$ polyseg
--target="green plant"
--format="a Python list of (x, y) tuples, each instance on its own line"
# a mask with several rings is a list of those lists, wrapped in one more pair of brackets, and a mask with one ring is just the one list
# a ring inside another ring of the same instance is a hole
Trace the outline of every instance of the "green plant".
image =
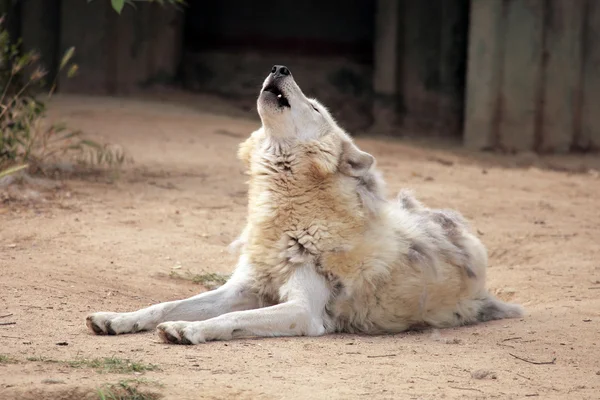
[(194, 283), (203, 285), (206, 288), (210, 290), (216, 289), (226, 283), (229, 278), (229, 276), (216, 273), (212, 273), (194, 274), (187, 270), (184, 275), (174, 270), (172, 270), (169, 275), (170, 278), (190, 281)]
[(89, 359), (65, 360), (56, 360), (43, 357), (28, 357), (26, 360), (47, 363), (62, 364), (74, 368), (90, 368), (95, 370), (100, 373), (117, 373), (122, 374), (160, 370), (158, 366), (153, 364), (146, 364), (132, 361), (128, 359), (123, 359), (112, 357)]
[(0, 364), (13, 364), (17, 362), (14, 358), (11, 357), (6, 355), (0, 354)]
[[(0, 178), (21, 169), (28, 168), (30, 172), (43, 171), (46, 163), (58, 159), (71, 158), (79, 164), (120, 165), (126, 160), (124, 154), (120, 149), (107, 145), (102, 145), (84, 138), (82, 132), (68, 129), (66, 125), (58, 123), (50, 124), (45, 121), (46, 107), (39, 94), (47, 91), (47, 99), (55, 92), (58, 73), (47, 90), (44, 79), (47, 73), (39, 63), (39, 55), (33, 51), (22, 53), (20, 40), (13, 44), (7, 32), (3, 27), (3, 18), (0, 18)], [(70, 48), (65, 53), (58, 68), (59, 72), (66, 70), (67, 77), (72, 77), (77, 71), (77, 65), (71, 62), (76, 49)]]
[(0, 179), (4, 177), (12, 174), (25, 169), (29, 167), (28, 163), (24, 165), (21, 165), (12, 167), (0, 172)]
[[(167, 4), (176, 5), (185, 5), (185, 0), (111, 0), (111, 4), (113, 8), (117, 13), (121, 14), (123, 9), (126, 4), (128, 5), (135, 6), (135, 2), (155, 2), (161, 5)], [(90, 2), (94, 0), (87, 0)]]
[(140, 389), (141, 386), (163, 386), (159, 383), (155, 383), (152, 381), (137, 379), (132, 380), (124, 380), (117, 383), (118, 384), (104, 385), (102, 388), (98, 389), (98, 396), (100, 400), (154, 400), (163, 397), (159, 394)]

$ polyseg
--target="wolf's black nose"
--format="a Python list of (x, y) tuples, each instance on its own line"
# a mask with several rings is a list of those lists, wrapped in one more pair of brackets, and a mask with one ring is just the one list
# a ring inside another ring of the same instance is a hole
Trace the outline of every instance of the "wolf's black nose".
[(271, 73), (272, 73), (274, 77), (281, 77), (288, 76), (291, 74), (288, 68), (284, 66), (278, 65), (274, 65), (272, 68)]

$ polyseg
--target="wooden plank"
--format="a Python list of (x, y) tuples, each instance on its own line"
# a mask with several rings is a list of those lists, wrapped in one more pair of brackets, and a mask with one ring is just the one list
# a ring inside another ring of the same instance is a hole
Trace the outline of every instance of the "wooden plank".
[(503, 73), (501, 95), (502, 96), (499, 145), (503, 149), (509, 151), (530, 151), (535, 149), (539, 113), (541, 109), (541, 101), (543, 34), (544, 0), (513, 0), (508, 2), (503, 66)]
[(62, 74), (59, 80), (60, 91), (80, 93), (107, 93), (107, 67), (110, 45), (107, 39), (108, 33), (106, 18), (108, 14), (110, 5), (109, 1), (94, 1), (90, 2), (78, 0), (62, 0), (61, 8), (60, 29), (60, 55), (73, 45), (76, 49), (74, 61), (79, 64), (78, 74), (72, 78), (67, 78), (66, 74)]
[(21, 36), (21, 21), (22, 23), (21, 13), (23, 6), (22, 1), (6, 0), (0, 0), (0, 17), (3, 17), (3, 23), (2, 25), (3, 29), (7, 31), (12, 42), (16, 42)]
[(184, 12), (175, 7), (167, 6), (162, 7), (157, 4), (151, 6), (150, 25), (150, 32), (151, 48), (148, 55), (148, 73), (151, 80), (157, 82), (164, 83), (172, 81), (177, 73), (182, 57)]
[(402, 120), (404, 129), (413, 133), (430, 133), (437, 132), (439, 125), (436, 117), (439, 109), (440, 70), (442, 12), (441, 0), (430, 0), (426, 2), (419, 0), (406, 0), (402, 2), (404, 18), (402, 22), (403, 30), (401, 72), (399, 84), (405, 114)]
[(585, 0), (548, 0), (546, 12), (545, 40), (546, 66), (544, 78), (544, 91), (543, 114), (540, 145), (538, 150), (542, 152), (569, 152), (576, 133), (580, 104), (580, 85), (582, 68), (582, 58), (581, 47), (584, 22), (584, 10)]
[(396, 94), (397, 80), (397, 69), (398, 31), (399, 26), (398, 21), (398, 2), (394, 0), (378, 0), (376, 11), (376, 27), (374, 47), (374, 64), (373, 83), (375, 93), (382, 94), (392, 95)]
[(121, 94), (129, 94), (136, 91), (141, 83), (147, 80), (148, 76), (148, 62), (151, 43), (149, 35), (151, 27), (150, 13), (152, 7), (156, 7), (156, 4), (139, 3), (136, 7), (125, 7), (120, 15), (116, 18), (116, 35), (118, 39), (113, 43), (116, 54), (116, 67), (115, 92)]
[(479, 0), (471, 2), (468, 57), (466, 85), (466, 98), (463, 141), (465, 147), (475, 150), (489, 149), (495, 147), (498, 127), (499, 96), (501, 84), (501, 72), (503, 48), (504, 16), (504, 2), (495, 0)]
[(440, 86), (439, 90), (440, 100), (437, 118), (440, 122), (445, 135), (457, 136), (461, 134), (462, 123), (464, 114), (465, 75), (467, 55), (469, 0), (455, 0), (450, 2), (446, 1), (441, 3), (441, 21), (440, 34), (441, 38), (439, 64)]
[(399, 22), (400, 6), (397, 0), (377, 0), (375, 20), (374, 61), (373, 83), (374, 95), (372, 109), (374, 122), (369, 131), (377, 134), (393, 133), (396, 129), (398, 88), (398, 76), (399, 30), (402, 26)]
[(584, 41), (584, 64), (583, 68), (584, 72), (583, 85), (583, 102), (581, 126), (581, 134), (577, 141), (577, 145), (582, 149), (589, 150), (600, 150), (600, 112), (598, 112), (600, 105), (600, 1), (596, 0), (587, 0), (586, 15), (586, 21)]
[[(21, 31), (24, 51), (36, 51), (40, 56), (40, 61), (34, 68), (40, 65), (49, 72), (46, 78), (48, 84), (52, 83), (56, 75), (58, 67), (59, 59), (58, 37), (59, 31), (59, 13), (60, 5), (59, 0), (27, 0), (22, 2), (21, 11), (21, 26), (27, 27)], [(32, 68), (28, 73), (34, 72)]]
[(158, 82), (166, 83), (174, 78), (181, 58), (181, 50), (182, 13), (174, 7), (156, 4), (140, 3), (136, 8), (126, 7), (115, 22), (117, 39), (114, 44), (116, 68), (115, 93), (133, 93), (145, 86)]

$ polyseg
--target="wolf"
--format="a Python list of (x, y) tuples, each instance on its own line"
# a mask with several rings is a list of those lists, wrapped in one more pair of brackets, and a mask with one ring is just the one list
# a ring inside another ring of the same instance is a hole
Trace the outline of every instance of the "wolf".
[(231, 278), (221, 287), (184, 300), (165, 302), (132, 312), (97, 312), (86, 317), (87, 327), (95, 334), (122, 334), (155, 329), (164, 343), (193, 344), (244, 337), (317, 336), (337, 332), (369, 334), (390, 334), (423, 327), (446, 328), (524, 315), (521, 305), (505, 303), (492, 296), (486, 288), (487, 251), (458, 211), (427, 208), (409, 191), (402, 191), (396, 199), (387, 198), (383, 178), (376, 168), (374, 157), (360, 149), (321, 103), (304, 95), (287, 67), (275, 65), (263, 84), (256, 105), (263, 125), (240, 145), (238, 156), (245, 166), (249, 179), (247, 224), (232, 247), (241, 253)]

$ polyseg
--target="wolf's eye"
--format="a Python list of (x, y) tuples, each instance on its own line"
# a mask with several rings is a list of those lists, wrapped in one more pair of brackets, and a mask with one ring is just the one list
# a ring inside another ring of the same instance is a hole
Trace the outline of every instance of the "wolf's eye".
[(314, 110), (318, 113), (320, 113), (318, 109), (314, 106), (312, 106)]

